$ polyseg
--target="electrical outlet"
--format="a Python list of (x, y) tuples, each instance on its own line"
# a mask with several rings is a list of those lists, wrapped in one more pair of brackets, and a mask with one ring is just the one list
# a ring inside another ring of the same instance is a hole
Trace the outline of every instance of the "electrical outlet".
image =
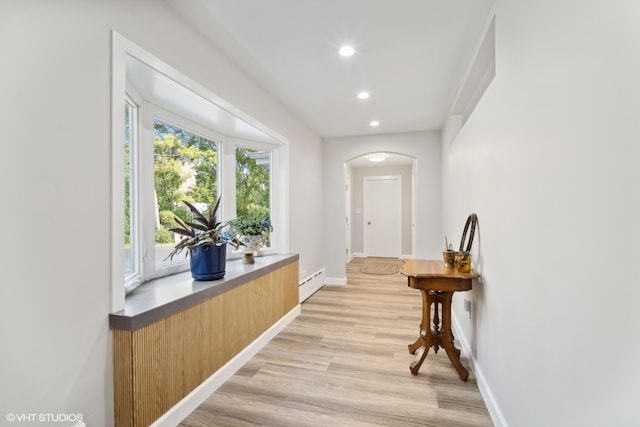
[(470, 312), (471, 308), (471, 301), (466, 299), (464, 301), (464, 310), (468, 312)]

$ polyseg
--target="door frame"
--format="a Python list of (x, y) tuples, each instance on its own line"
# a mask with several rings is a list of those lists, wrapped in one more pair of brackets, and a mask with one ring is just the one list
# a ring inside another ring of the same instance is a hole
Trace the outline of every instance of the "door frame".
[(350, 262), (352, 258), (352, 239), (351, 235), (352, 231), (351, 208), (351, 176), (349, 173), (345, 173), (345, 222), (346, 240), (345, 244), (346, 262)]

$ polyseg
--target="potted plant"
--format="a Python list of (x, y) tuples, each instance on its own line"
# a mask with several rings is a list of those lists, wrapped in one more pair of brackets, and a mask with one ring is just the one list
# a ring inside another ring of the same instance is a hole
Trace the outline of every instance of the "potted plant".
[(217, 219), (217, 211), (221, 201), (220, 197), (212, 208), (207, 215), (199, 210), (196, 206), (188, 202), (183, 201), (193, 215), (193, 221), (182, 221), (177, 215), (174, 219), (178, 226), (169, 230), (182, 236), (181, 240), (177, 243), (168, 258), (172, 259), (186, 248), (190, 257), (190, 263), (191, 273), (194, 280), (216, 280), (224, 277), (226, 265), (226, 245), (230, 244), (236, 248), (242, 244), (235, 237), (232, 231)]
[(251, 264), (255, 262), (253, 256), (254, 252), (258, 256), (262, 256), (262, 245), (263, 237), (267, 236), (269, 232), (273, 230), (270, 219), (268, 218), (262, 218), (255, 216), (243, 216), (230, 221), (229, 224), (232, 228), (236, 236), (239, 240), (246, 248), (242, 251), (244, 254), (243, 263)]
[(229, 224), (240, 241), (247, 247), (259, 252), (263, 237), (269, 232), (273, 230), (270, 219), (268, 218), (260, 218), (256, 216), (245, 216), (229, 221)]

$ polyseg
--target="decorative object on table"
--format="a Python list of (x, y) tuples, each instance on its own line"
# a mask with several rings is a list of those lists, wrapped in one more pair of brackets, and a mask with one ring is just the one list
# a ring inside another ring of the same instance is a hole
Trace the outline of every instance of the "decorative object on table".
[(454, 268), (455, 255), (455, 251), (452, 249), (452, 245), (448, 242), (446, 235), (445, 238), (445, 250), (441, 253), (443, 253), (444, 265), (445, 268)]
[[(471, 258), (470, 253), (474, 236), (477, 223), (477, 215), (473, 213), (468, 216), (461, 239), (459, 251), (455, 253), (455, 257), (454, 264), (457, 270), (462, 273), (469, 273), (471, 270)], [(466, 240), (469, 229), (470, 228), (469, 239), (465, 249), (464, 244)]]
[(454, 265), (457, 270), (462, 273), (469, 273), (471, 270), (471, 264), (470, 253), (466, 251), (456, 251), (454, 259)]
[(193, 215), (193, 221), (184, 221), (176, 216), (174, 219), (178, 226), (169, 230), (184, 237), (182, 237), (167, 258), (171, 259), (186, 248), (190, 257), (190, 266), (193, 279), (204, 281), (221, 279), (225, 276), (226, 262), (226, 245), (230, 244), (236, 248), (242, 245), (235, 237), (231, 229), (217, 220), (217, 211), (219, 207), (221, 198), (218, 198), (216, 204), (212, 207), (207, 216), (203, 213), (193, 204), (183, 201)]
[(256, 216), (248, 216), (244, 217), (240, 217), (230, 221), (229, 224), (239, 241), (243, 243), (244, 247), (240, 252), (244, 252), (243, 263), (251, 264), (255, 262), (254, 255), (258, 256), (262, 256), (262, 244), (263, 240), (273, 229), (271, 222), (269, 218), (260, 218)]

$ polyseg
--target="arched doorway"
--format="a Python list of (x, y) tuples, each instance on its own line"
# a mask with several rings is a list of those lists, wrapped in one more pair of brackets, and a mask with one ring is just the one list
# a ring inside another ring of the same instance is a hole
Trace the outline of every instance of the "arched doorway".
[[(415, 242), (414, 228), (415, 216), (415, 158), (400, 153), (386, 152), (376, 152), (363, 154), (346, 162), (344, 169), (345, 174), (346, 248), (347, 262), (353, 257), (378, 256), (410, 257), (415, 253)], [(380, 243), (367, 237), (367, 232), (373, 232), (378, 238), (381, 234), (374, 229), (379, 225), (380, 218), (385, 218), (389, 213), (390, 223), (398, 222), (396, 231), (386, 229), (391, 225), (384, 225), (388, 238), (399, 237), (398, 249), (391, 252), (373, 253), (380, 251), (374, 247)], [(377, 218), (375, 223), (370, 224), (372, 217)], [(364, 245), (373, 241), (374, 245)]]

